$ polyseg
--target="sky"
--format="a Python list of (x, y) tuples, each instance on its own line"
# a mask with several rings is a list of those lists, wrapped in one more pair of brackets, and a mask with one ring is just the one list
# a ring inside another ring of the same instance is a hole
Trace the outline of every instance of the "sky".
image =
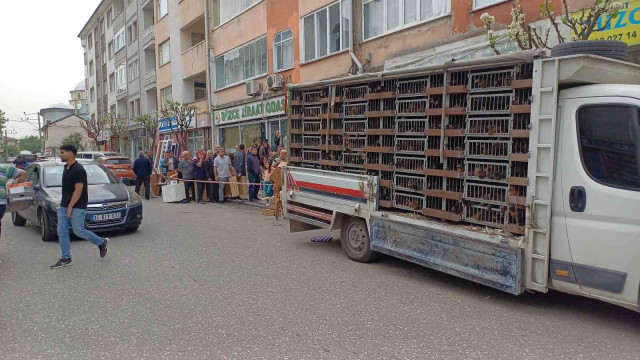
[[(0, 108), (10, 120), (19, 120), (24, 117), (24, 113), (37, 113), (40, 109), (56, 103), (67, 103), (70, 98), (69, 92), (84, 78), (83, 51), (78, 34), (101, 0), (0, 0)], [(38, 134), (35, 128), (27, 123), (7, 122), (7, 130), (15, 130), (11, 137), (21, 137)], [(36, 115), (30, 115), (30, 119), (37, 119)]]

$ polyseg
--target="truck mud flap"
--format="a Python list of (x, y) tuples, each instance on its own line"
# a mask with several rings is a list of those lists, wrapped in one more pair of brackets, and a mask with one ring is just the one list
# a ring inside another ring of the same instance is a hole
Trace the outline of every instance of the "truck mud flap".
[(523, 249), (483, 242), (469, 238), (457, 237), (409, 224), (394, 221), (371, 218), (371, 244), (374, 251), (382, 253), (481, 284), (506, 292), (517, 295), (524, 293), (523, 278), (524, 271), (523, 260)]

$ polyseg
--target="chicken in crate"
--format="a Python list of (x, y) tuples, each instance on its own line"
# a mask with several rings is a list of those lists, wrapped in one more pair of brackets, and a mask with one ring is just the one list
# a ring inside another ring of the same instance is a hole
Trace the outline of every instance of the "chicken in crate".
[(404, 193), (394, 189), (393, 196), (393, 204), (394, 208), (412, 211), (416, 212), (420, 212), (424, 207), (424, 196), (408, 193)]

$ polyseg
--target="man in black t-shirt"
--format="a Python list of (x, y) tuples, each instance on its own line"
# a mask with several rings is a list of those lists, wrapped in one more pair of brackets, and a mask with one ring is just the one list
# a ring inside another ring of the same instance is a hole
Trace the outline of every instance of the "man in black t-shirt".
[(76, 161), (77, 149), (74, 145), (64, 145), (60, 147), (60, 157), (62, 161), (66, 163), (63, 171), (62, 184), (62, 197), (57, 216), (58, 222), (58, 231), (59, 241), (62, 253), (62, 257), (53, 265), (49, 268), (54, 269), (72, 265), (71, 257), (69, 231), (71, 227), (75, 235), (91, 242), (99, 247), (100, 257), (103, 258), (107, 255), (108, 238), (102, 238), (85, 229), (85, 223), (88, 201), (88, 192), (87, 175), (85, 169)]

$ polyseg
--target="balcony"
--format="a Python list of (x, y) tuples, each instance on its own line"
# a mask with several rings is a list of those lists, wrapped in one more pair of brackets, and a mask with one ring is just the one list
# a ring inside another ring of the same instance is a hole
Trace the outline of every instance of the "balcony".
[(206, 71), (206, 44), (204, 40), (185, 51), (181, 54), (182, 58), (183, 66), (183, 79), (187, 79), (202, 73)]
[(156, 71), (155, 69), (151, 69), (145, 73), (145, 87), (156, 83)]
[(197, 21), (204, 18), (204, 2), (200, 0), (184, 0), (180, 3), (181, 19), (181, 28), (183, 29), (190, 26)]
[(197, 107), (196, 118), (196, 127), (204, 127), (211, 126), (209, 115), (208, 103), (205, 97), (205, 99), (200, 100), (190, 103), (184, 105), (194, 105)]
[(153, 45), (154, 43), (155, 37), (155, 33), (154, 26), (152, 25), (146, 29), (145, 30), (143, 36), (143, 49), (145, 49), (149, 46)]
[(118, 96), (118, 97), (127, 93), (127, 88), (126, 84), (122, 85), (119, 85), (116, 90), (116, 96)]

